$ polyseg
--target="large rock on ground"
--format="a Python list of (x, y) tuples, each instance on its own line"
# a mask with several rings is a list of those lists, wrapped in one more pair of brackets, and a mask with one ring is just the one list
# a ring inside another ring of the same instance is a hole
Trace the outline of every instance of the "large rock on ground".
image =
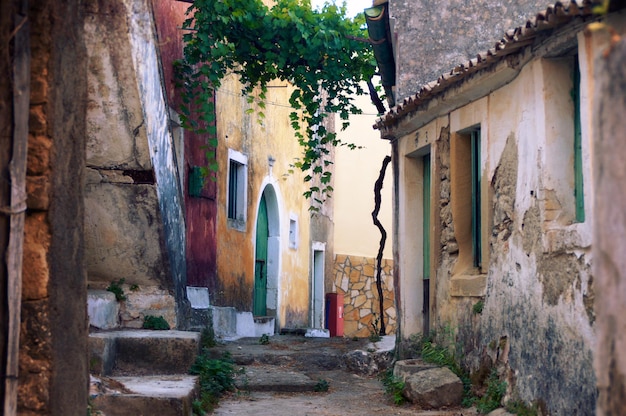
[(413, 359), (401, 360), (397, 361), (394, 366), (393, 372), (393, 376), (404, 381), (410, 376), (417, 373), (425, 370), (440, 367), (434, 364), (424, 362), (422, 359), (417, 358)]
[(370, 342), (366, 347), (368, 351), (356, 350), (346, 353), (343, 357), (345, 365), (349, 370), (358, 374), (373, 375), (377, 374), (391, 367), (393, 363), (395, 352), (395, 336), (383, 336), (378, 342)]
[(412, 403), (418, 404), (424, 408), (436, 409), (446, 406), (457, 406), (461, 404), (463, 395), (463, 386), (461, 380), (449, 369), (445, 367), (428, 369), (409, 375), (405, 380), (405, 387), (402, 394)]
[(347, 369), (357, 374), (372, 375), (378, 374), (390, 367), (393, 360), (393, 351), (382, 351), (368, 352), (360, 350), (355, 350), (345, 354), (343, 358)]

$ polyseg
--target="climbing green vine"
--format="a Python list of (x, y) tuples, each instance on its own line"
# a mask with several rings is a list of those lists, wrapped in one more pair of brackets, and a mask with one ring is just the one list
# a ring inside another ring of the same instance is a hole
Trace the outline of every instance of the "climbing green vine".
[(326, 169), (332, 162), (324, 158), (330, 151), (330, 146), (343, 145), (334, 133), (325, 128), (323, 121), (327, 114), (337, 113), (342, 121), (342, 129), (347, 128), (349, 115), (361, 113), (352, 101), (352, 97), (365, 93), (359, 83), (370, 80), (375, 72), (375, 60), (367, 39), (364, 16), (360, 15), (353, 19), (345, 17), (346, 8), (327, 3), (321, 10), (312, 10), (310, 0), (278, 0), (269, 8), (260, 0), (195, 0), (185, 23), (185, 59), (177, 63), (178, 84), (182, 87), (183, 106), (181, 110), (184, 126), (211, 137), (207, 154), (210, 169), (217, 170), (214, 150), (217, 145), (213, 94), (227, 75), (232, 74), (238, 76), (243, 86), (242, 93), (259, 108), (258, 117), (264, 118), (265, 99), (268, 83), (277, 80), (288, 81), (294, 88), (289, 101), (293, 110), (289, 117), (296, 137), (303, 149), (302, 157), (293, 162), (293, 167), (307, 173), (305, 180), (310, 181), (318, 174), (320, 186), (312, 186), (305, 195), (311, 197), (314, 192), (331, 193), (330, 172)]

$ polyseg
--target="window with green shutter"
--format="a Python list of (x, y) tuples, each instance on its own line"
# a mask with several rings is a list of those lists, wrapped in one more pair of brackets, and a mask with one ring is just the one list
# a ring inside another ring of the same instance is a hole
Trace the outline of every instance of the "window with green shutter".
[(577, 55), (574, 60), (573, 81), (572, 97), (574, 106), (574, 191), (576, 207), (575, 214), (575, 218), (577, 222), (585, 222), (584, 197), (583, 181), (582, 146), (581, 119), (580, 90), (580, 84), (581, 78), (578, 57)]
[(481, 268), (481, 262), (482, 253), (481, 242), (481, 174), (480, 129), (476, 129), (471, 132), (471, 175), (472, 197), (471, 205), (472, 209), (472, 218), (471, 222), (472, 230), (472, 250), (474, 267)]

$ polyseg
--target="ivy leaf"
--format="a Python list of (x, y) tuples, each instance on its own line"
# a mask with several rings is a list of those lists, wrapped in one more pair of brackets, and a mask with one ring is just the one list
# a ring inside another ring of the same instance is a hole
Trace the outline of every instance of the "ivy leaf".
[[(376, 63), (369, 43), (353, 40), (368, 37), (362, 14), (353, 19), (345, 17), (346, 7), (327, 3), (319, 10), (311, 10), (310, 1), (290, 0), (276, 0), (271, 8), (260, 0), (196, 0), (187, 12), (189, 17), (183, 24), (185, 45), (184, 59), (176, 63), (176, 83), (181, 93), (181, 112), (184, 126), (198, 133), (211, 136), (210, 146), (217, 147), (217, 132), (214, 124), (215, 114), (212, 92), (219, 88), (224, 77), (230, 74), (237, 75), (244, 86), (242, 91), (248, 104), (257, 103), (259, 121), (264, 119), (268, 110), (266, 95), (268, 84), (275, 80), (287, 81), (294, 87), (288, 103), (292, 108), (289, 119), (295, 138), (303, 148), (303, 158), (293, 163), (292, 168), (307, 172), (306, 180), (311, 183), (316, 176), (324, 186), (323, 192), (330, 192), (331, 173), (323, 170), (330, 164), (326, 157), (330, 152), (329, 147), (341, 145), (334, 132), (328, 131), (324, 124), (326, 112), (336, 112), (342, 120), (341, 129), (348, 127), (349, 115), (361, 112), (352, 102), (352, 94), (366, 94), (358, 82), (371, 79), (376, 71)], [(324, 89), (325, 99), (324, 103), (319, 93), (320, 87)], [(245, 109), (245, 115), (255, 112), (254, 108)], [(260, 91), (255, 100), (254, 91)]]

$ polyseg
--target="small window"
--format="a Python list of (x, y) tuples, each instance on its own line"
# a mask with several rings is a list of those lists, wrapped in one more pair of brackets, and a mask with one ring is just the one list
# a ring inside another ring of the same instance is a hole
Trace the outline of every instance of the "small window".
[(227, 199), (227, 218), (231, 227), (239, 229), (245, 229), (246, 215), (245, 217), (247, 203), (246, 199), (247, 179), (247, 157), (239, 152), (229, 149), (228, 176)]
[(289, 232), (289, 247), (294, 249), (297, 248), (298, 236), (298, 227), (297, 218), (295, 215), (291, 215), (290, 217)]

